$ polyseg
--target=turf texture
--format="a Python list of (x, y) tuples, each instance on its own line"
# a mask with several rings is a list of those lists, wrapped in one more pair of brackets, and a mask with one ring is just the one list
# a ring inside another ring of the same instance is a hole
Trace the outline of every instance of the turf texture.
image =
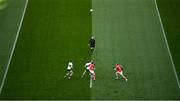
[(180, 79), (180, 55), (179, 50), (180, 52), (180, 46), (177, 44), (180, 43), (180, 15), (179, 11), (180, 7), (179, 4), (180, 6), (180, 1), (178, 0), (157, 0), (163, 23), (166, 33), (169, 44), (173, 58), (176, 68), (177, 73), (179, 77), (179, 81)]
[[(87, 86), (89, 83), (89, 79), (82, 80), (81, 77), (83, 70), (84, 63), (91, 58), (88, 48), (88, 40), (91, 34), (91, 15), (89, 11), (91, 4), (89, 0), (69, 0), (71, 1), (63, 0), (44, 0), (42, 3), (42, 0), (29, 0), (28, 6), (26, 12), (23, 24), (14, 53), (3, 90), (1, 95), (1, 99), (90, 99), (90, 92)], [(74, 64), (74, 71), (75, 73), (72, 80), (67, 80), (63, 78), (65, 74), (68, 63), (71, 58)]]
[(0, 0), (0, 82), (2, 82), (2, 80), (6, 67), (11, 51), (13, 46), (15, 37), (17, 33), (18, 28), (20, 20), (21, 20), (23, 9), (25, 2), (25, 0)]
[[(154, 100), (176, 100), (180, 99), (180, 95), (176, 80), (163, 35), (157, 12), (156, 11), (154, 0), (73, 0), (29, 0), (23, 24), (14, 53), (2, 93), (0, 99), (28, 99), (32, 100), (39, 99), (57, 99), (96, 100), (120, 100), (135, 100), (147, 99)], [(88, 76), (81, 80), (81, 75), (83, 71), (83, 66), (87, 60), (91, 59), (95, 60), (97, 80), (93, 82), (93, 87), (89, 89), (89, 80)], [(123, 79), (117, 80), (113, 79), (115, 78), (113, 67), (116, 63), (122, 64), (124, 67), (124, 75), (128, 77), (128, 82), (123, 81)], [(71, 80), (64, 79), (68, 62), (71, 58), (74, 64), (74, 74)], [(89, 48), (87, 44), (91, 34), (95, 37), (97, 44), (94, 54), (90, 54)], [(92, 6), (93, 10), (93, 13), (88, 12)]]
[[(179, 91), (178, 87), (171, 62), (169, 56), (163, 35), (158, 15), (156, 11), (155, 4), (153, 0), (110, 0), (93, 0), (93, 6), (94, 10), (92, 22), (94, 36), (96, 37), (97, 43), (96, 53), (94, 55), (96, 62), (97, 81), (93, 84), (95, 85), (92, 89), (92, 99), (125, 99), (123, 100), (129, 99), (133, 100), (134, 99), (140, 100), (141, 99), (154, 99), (158, 100), (169, 99), (179, 99)], [(124, 65), (124, 73), (129, 80), (127, 83), (121, 79), (122, 80), (114, 80), (115, 76), (112, 67), (117, 63)]]

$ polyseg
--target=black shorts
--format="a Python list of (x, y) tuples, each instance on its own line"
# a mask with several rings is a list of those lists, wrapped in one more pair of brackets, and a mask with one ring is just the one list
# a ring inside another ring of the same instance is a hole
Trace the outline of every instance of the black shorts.
[(68, 72), (72, 71), (72, 69), (67, 69)]
[(95, 44), (91, 44), (90, 47), (95, 48)]

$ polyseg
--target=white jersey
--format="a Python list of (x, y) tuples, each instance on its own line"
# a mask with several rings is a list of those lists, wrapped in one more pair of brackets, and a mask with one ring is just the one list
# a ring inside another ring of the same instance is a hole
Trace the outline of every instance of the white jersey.
[(89, 70), (89, 65), (90, 67), (91, 62), (85, 64), (85, 68)]
[(73, 63), (71, 62), (69, 62), (67, 69), (68, 70), (72, 70), (73, 68)]

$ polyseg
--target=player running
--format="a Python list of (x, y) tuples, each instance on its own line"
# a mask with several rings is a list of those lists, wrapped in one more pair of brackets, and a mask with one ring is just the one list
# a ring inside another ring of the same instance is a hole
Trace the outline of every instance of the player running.
[(87, 62), (85, 65), (85, 69), (83, 73), (82, 78), (85, 76), (86, 72), (89, 72), (89, 68), (91, 64), (91, 62)]
[(95, 66), (94, 62), (92, 62), (89, 67), (89, 71), (93, 80), (96, 80), (96, 76), (95, 71), (94, 73)]
[(96, 42), (94, 37), (92, 36), (90, 40), (89, 39), (89, 44), (88, 44), (90, 47), (92, 53), (94, 51)]
[(114, 79), (119, 79), (119, 75), (121, 75), (126, 82), (127, 82), (128, 79), (123, 75), (123, 70), (122, 66), (121, 66), (118, 64), (116, 64), (114, 69), (116, 72), (116, 78)]
[(73, 74), (73, 64), (71, 60), (70, 60), (68, 64), (66, 76), (65, 74), (64, 78), (72, 79), (71, 78), (71, 77)]

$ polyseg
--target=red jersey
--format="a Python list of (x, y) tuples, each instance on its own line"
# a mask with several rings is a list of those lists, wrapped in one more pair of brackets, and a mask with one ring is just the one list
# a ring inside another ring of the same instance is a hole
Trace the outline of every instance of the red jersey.
[(90, 64), (89, 70), (94, 70), (94, 64)]
[(116, 70), (117, 72), (121, 72), (122, 70), (123, 69), (119, 66), (121, 65), (116, 65)]

